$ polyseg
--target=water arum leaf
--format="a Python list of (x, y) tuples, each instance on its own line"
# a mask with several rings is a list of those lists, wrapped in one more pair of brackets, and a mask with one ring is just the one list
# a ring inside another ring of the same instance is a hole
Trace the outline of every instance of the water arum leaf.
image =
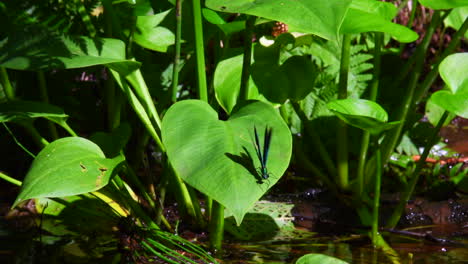
[(204, 8), (202, 8), (202, 13), (204, 18), (209, 22), (216, 25), (226, 24), (226, 22), (224, 18), (222, 17), (216, 12), (210, 9)]
[(393, 122), (387, 123), (388, 116), (385, 110), (381, 106), (374, 102), (369, 100), (348, 98), (349, 99), (335, 100), (328, 103), (327, 107), (341, 119), (348, 124), (367, 131), (373, 134), (378, 134), (385, 130), (393, 128), (399, 122)]
[(296, 264), (313, 264), (317, 263), (324, 264), (348, 264), (348, 262), (327, 255), (311, 253), (303, 256), (299, 258), (296, 262)]
[(468, 92), (468, 73), (468, 52), (466, 53), (459, 53), (453, 54), (447, 57), (440, 63), (439, 68), (439, 72), (441, 77), (450, 89), (452, 93), (464, 92)]
[(352, 0), (333, 0), (321, 1), (299, 0), (292, 1), (268, 0), (261, 1), (241, 0), (231, 1), (233, 0), (206, 0), (206, 7), (223, 12), (248, 14), (273, 20), (282, 22), (288, 25), (290, 30), (314, 34), (326, 39), (337, 40), (341, 24), (349, 6)]
[(118, 156), (113, 159), (106, 159), (101, 149), (94, 143), (86, 139), (78, 137), (67, 137), (56, 140), (45, 147), (37, 156), (33, 162), (25, 178), (21, 187), (20, 192), (13, 205), (14, 208), (19, 203), (27, 199), (47, 197), (48, 198), (70, 196), (95, 191), (107, 185), (110, 178), (119, 164), (123, 162), (123, 156)]
[(453, 94), (445, 90), (436, 92), (432, 95), (430, 100), (434, 103), (448, 111), (464, 118), (468, 118), (468, 91), (464, 93)]
[(351, 8), (374, 14), (380, 16), (386, 20), (390, 20), (392, 19), (397, 15), (398, 11), (397, 7), (394, 5), (390, 3), (372, 0), (353, 0), (350, 7)]
[(449, 9), (458, 7), (467, 6), (468, 4), (468, 0), (419, 0), (420, 3), (424, 6), (428, 7), (432, 9)]
[[(167, 111), (162, 123), (162, 139), (167, 151), (168, 158), (178, 175), (191, 186), (222, 204), (233, 214), (238, 225), (242, 222), (243, 217), (260, 197), (279, 180), (288, 166), (292, 151), (292, 139), (290, 130), (272, 106), (262, 102), (249, 102), (243, 107), (233, 113), (227, 121), (218, 120), (218, 114), (207, 103), (197, 100), (185, 100), (175, 104)], [(266, 125), (273, 129), (271, 143), (267, 164), (269, 178), (260, 182), (257, 168), (261, 166), (258, 161), (253, 143), (254, 139), (254, 125), (259, 132), (259, 141), (262, 142)]]
[[(224, 60), (218, 63), (214, 75), (214, 87), (217, 101), (226, 112), (230, 113), (236, 104), (240, 89), (241, 73), (242, 71), (243, 55), (239, 55)], [(259, 99), (258, 91), (255, 85), (251, 79), (249, 81), (249, 99)]]
[[(443, 115), (445, 111), (445, 109), (436, 104), (435, 104), (433, 100), (429, 100), (426, 102), (425, 111), (425, 115), (429, 121), (433, 126), (436, 126), (440, 119)], [(444, 124), (444, 126), (449, 124), (456, 115), (452, 114), (450, 114), (447, 118)]]
[[(468, 17), (468, 3), (466, 6), (455, 8), (453, 9), (444, 21), (445, 26), (447, 27), (451, 27), (456, 30), (459, 30), (463, 23)], [(466, 31), (464, 37), (465, 35), (465, 39), (468, 39), (468, 31)]]
[(439, 71), (442, 78), (446, 84), (449, 90), (444, 90), (438, 91), (431, 96), (430, 101), (435, 104), (450, 112), (465, 118), (468, 118), (468, 75), (466, 74), (468, 71), (468, 53), (457, 53), (449, 56), (442, 61), (439, 67)]
[(315, 64), (312, 63), (310, 59), (304, 56), (292, 56), (285, 61), (281, 66), (274, 64), (278, 62), (265, 60), (263, 61), (258, 61), (251, 66), (252, 77), (260, 93), (271, 102), (283, 104), (288, 99), (295, 101), (299, 101), (305, 98), (312, 90), (314, 86), (315, 79), (318, 73)]
[(164, 26), (160, 25), (167, 16), (172, 13), (171, 19), (174, 15), (171, 9), (160, 13), (149, 16), (138, 16), (136, 22), (136, 28), (134, 36), (134, 41), (142, 47), (156, 51), (162, 52), (166, 52), (169, 46), (174, 45), (175, 41), (175, 35), (171, 30)]
[(37, 118), (44, 118), (57, 124), (68, 130), (69, 128), (66, 122), (68, 115), (64, 113), (62, 109), (56, 106), (41, 102), (16, 100), (14, 101), (8, 101), (0, 104), (0, 122), (14, 122), (31, 121)]
[(345, 18), (341, 27), (340, 32), (344, 34), (354, 34), (374, 31), (388, 33), (397, 40), (401, 42), (410, 42), (415, 41), (419, 36), (413, 31), (404, 26), (391, 22), (391, 20), (396, 13), (396, 9), (392, 4), (384, 2), (365, 0), (354, 0), (346, 14)]
[(17, 33), (11, 37), (7, 38), (0, 42), (0, 66), (7, 68), (21, 70), (41, 70), (64, 69), (80, 68), (98, 65), (105, 65), (125, 75), (139, 68), (141, 63), (130, 60), (126, 60), (125, 53), (125, 45), (123, 41), (115, 39), (96, 38), (94, 39), (82, 36), (70, 36), (60, 35), (53, 33), (40, 31), (38, 32), (27, 32)]

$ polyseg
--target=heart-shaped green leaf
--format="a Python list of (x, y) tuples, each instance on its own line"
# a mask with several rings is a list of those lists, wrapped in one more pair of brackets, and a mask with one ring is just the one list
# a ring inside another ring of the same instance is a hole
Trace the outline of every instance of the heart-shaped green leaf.
[(340, 32), (346, 34), (354, 34), (374, 31), (387, 33), (391, 35), (400, 42), (410, 42), (415, 41), (419, 36), (413, 31), (404, 26), (391, 22), (392, 14), (397, 12), (392, 12), (392, 4), (388, 3), (370, 0), (354, 0), (346, 14), (345, 18), (341, 27)]
[(432, 95), (430, 100), (434, 103), (448, 111), (464, 118), (468, 118), (468, 91), (464, 93), (453, 94), (445, 90), (436, 92)]
[(333, 0), (321, 1), (299, 0), (289, 1), (267, 0), (260, 1), (242, 0), (206, 0), (206, 6), (212, 9), (219, 11), (233, 13), (242, 13), (261, 17), (283, 22), (287, 24), (290, 30), (314, 34), (327, 39), (338, 40), (338, 32), (351, 0)]
[(435, 93), (431, 96), (430, 101), (435, 104), (450, 112), (465, 118), (468, 118), (468, 75), (466, 74), (468, 71), (468, 53), (457, 53), (449, 56), (442, 61), (439, 67), (440, 74), (450, 91), (446, 90), (442, 90)]
[(385, 130), (387, 130), (392, 128), (400, 122), (393, 122), (387, 123), (388, 116), (385, 110), (378, 104), (372, 101), (361, 99), (347, 98), (349, 99), (336, 100), (332, 101), (327, 104), (328, 108), (336, 114), (341, 119), (345, 122), (351, 125), (367, 131), (373, 134), (378, 134)]
[(450, 89), (453, 94), (459, 93), (468, 92), (468, 52), (466, 53), (459, 53), (453, 54), (447, 57), (440, 63), (439, 68), (439, 72), (441, 77)]
[(434, 9), (449, 9), (458, 7), (467, 6), (468, 4), (468, 0), (419, 0), (420, 3), (425, 6)]
[[(290, 160), (292, 148), (292, 140), (290, 131), (273, 107), (263, 102), (251, 102), (237, 111), (226, 121), (218, 121), (218, 115), (207, 103), (197, 100), (186, 100), (174, 104), (167, 112), (162, 123), (162, 136), (163, 142), (166, 147), (169, 160), (177, 173), (187, 183), (220, 203), (233, 213), (237, 223), (240, 224), (245, 214), (264, 193), (279, 180), (288, 166)], [(254, 139), (254, 126), (258, 129), (261, 145), (263, 146), (264, 131), (266, 126), (273, 128), (267, 166), (270, 177), (265, 180), (261, 180), (257, 169), (260, 165), (253, 143)]]
[(23, 182), (20, 192), (13, 205), (14, 208), (18, 203), (27, 199), (46, 197), (61, 197), (81, 194), (97, 190), (105, 186), (116, 168), (123, 160), (123, 156), (118, 156), (113, 159), (106, 159), (100, 148), (92, 142), (86, 139), (78, 137), (68, 137), (56, 140), (45, 147), (37, 156), (33, 162)]
[(92, 39), (84, 36), (76, 37), (59, 35), (48, 32), (24, 32), (19, 33), (0, 42), (0, 65), (7, 68), (22, 70), (40, 70), (80, 68), (97, 65), (105, 65), (125, 75), (139, 68), (140, 63), (132, 60), (126, 60), (125, 53), (125, 45), (121, 40), (113, 39)]

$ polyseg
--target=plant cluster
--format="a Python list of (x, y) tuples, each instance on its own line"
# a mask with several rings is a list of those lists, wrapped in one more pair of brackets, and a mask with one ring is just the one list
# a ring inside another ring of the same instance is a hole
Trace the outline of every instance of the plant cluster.
[[(182, 221), (198, 228), (209, 230), (211, 248), (221, 250), (226, 210), (239, 226), (253, 205), (277, 183), (292, 163), (295, 169), (311, 174), (311, 180), (330, 190), (347, 205), (356, 209), (362, 225), (369, 227), (372, 243), (380, 248), (387, 246), (379, 232), (379, 209), (383, 175), (389, 164), (404, 170), (393, 179), (400, 185), (401, 199), (386, 225), (395, 227), (418, 182), (431, 149), (438, 141), (438, 130), (456, 116), (468, 118), (468, 53), (455, 53), (468, 30), (467, 1), (432, 0), (404, 1), (401, 5), (412, 5), (407, 26), (392, 22), (399, 12), (395, 4), (373, 0), (273, 1), (227, 0), (160, 1), (88, 0), (35, 2), (25, 0), (0, 3), (2, 26), (0, 33), (0, 119), (4, 141), (13, 142), (34, 159), (22, 182), (11, 176), (19, 171), (2, 168), (1, 178), (21, 187), (12, 208), (34, 198), (36, 208), (45, 218), (42, 228), (55, 235), (71, 236), (79, 232), (89, 237), (95, 229), (111, 235), (113, 228), (120, 231), (120, 243), (135, 261), (148, 261), (156, 257), (169, 263), (192, 262), (216, 262), (204, 250), (172, 234), (176, 228), (163, 214), (166, 197), (176, 200)], [(419, 6), (433, 10), (431, 20), (412, 55), (406, 61), (400, 57), (419, 36), (410, 28)], [(430, 62), (425, 60), (435, 31), (449, 27), (456, 30), (447, 47), (435, 54)], [(430, 122), (427, 135), (417, 147), (409, 135), (425, 114)], [(459, 165), (449, 173), (455, 187), (467, 190), (466, 170)], [(420, 158), (416, 164), (396, 161), (415, 149)], [(440, 73), (444, 86), (437, 93), (430, 90)], [(296, 261), (300, 263), (327, 257), (311, 254)], [(432, 185), (437, 184), (436, 174), (427, 176)], [(87, 221), (93, 224), (82, 228), (79, 221)], [(426, 113), (417, 111), (424, 104)], [(57, 230), (58, 223), (67, 227)], [(11, 143), (7, 151), (16, 147)]]

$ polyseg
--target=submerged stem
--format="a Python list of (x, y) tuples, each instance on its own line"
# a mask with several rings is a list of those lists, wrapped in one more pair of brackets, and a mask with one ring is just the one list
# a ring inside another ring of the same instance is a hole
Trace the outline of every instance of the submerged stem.
[[(380, 74), (381, 66), (381, 48), (383, 41), (383, 33), (377, 32), (375, 35), (374, 60), (373, 73), (373, 78), (370, 85), (370, 93), (369, 100), (374, 101), (376, 100), (378, 92)], [(357, 172), (358, 192), (358, 197), (361, 197), (364, 189), (364, 171), (367, 155), (370, 137), (370, 133), (368, 131), (364, 131), (361, 141), (361, 148), (360, 152)]]
[(377, 147), (376, 158), (376, 168), (377, 166), (375, 181), (374, 197), (373, 210), (372, 231), (372, 241), (374, 245), (377, 245), (378, 234), (379, 220), (380, 195), (381, 189), (382, 168), (381, 151), (379, 147)]
[(212, 217), (210, 223), (210, 243), (212, 248), (216, 250), (221, 250), (222, 246), (222, 242), (224, 234), (224, 206), (223, 206), (219, 203), (215, 201), (213, 201), (213, 212)]

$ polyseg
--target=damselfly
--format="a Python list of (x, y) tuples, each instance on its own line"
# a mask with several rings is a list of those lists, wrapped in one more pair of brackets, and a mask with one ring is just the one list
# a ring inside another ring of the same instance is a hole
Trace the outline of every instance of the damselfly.
[(261, 177), (260, 182), (262, 182), (261, 178), (262, 179), (268, 179), (270, 175), (268, 172), (267, 167), (266, 168), (268, 158), (269, 150), (272, 134), (272, 128), (271, 128), (267, 126), (266, 125), (264, 135), (263, 152), (260, 142), (256, 127), (254, 125), (254, 132), (255, 140), (254, 144), (257, 156), (260, 162), (260, 166), (259, 171)]

